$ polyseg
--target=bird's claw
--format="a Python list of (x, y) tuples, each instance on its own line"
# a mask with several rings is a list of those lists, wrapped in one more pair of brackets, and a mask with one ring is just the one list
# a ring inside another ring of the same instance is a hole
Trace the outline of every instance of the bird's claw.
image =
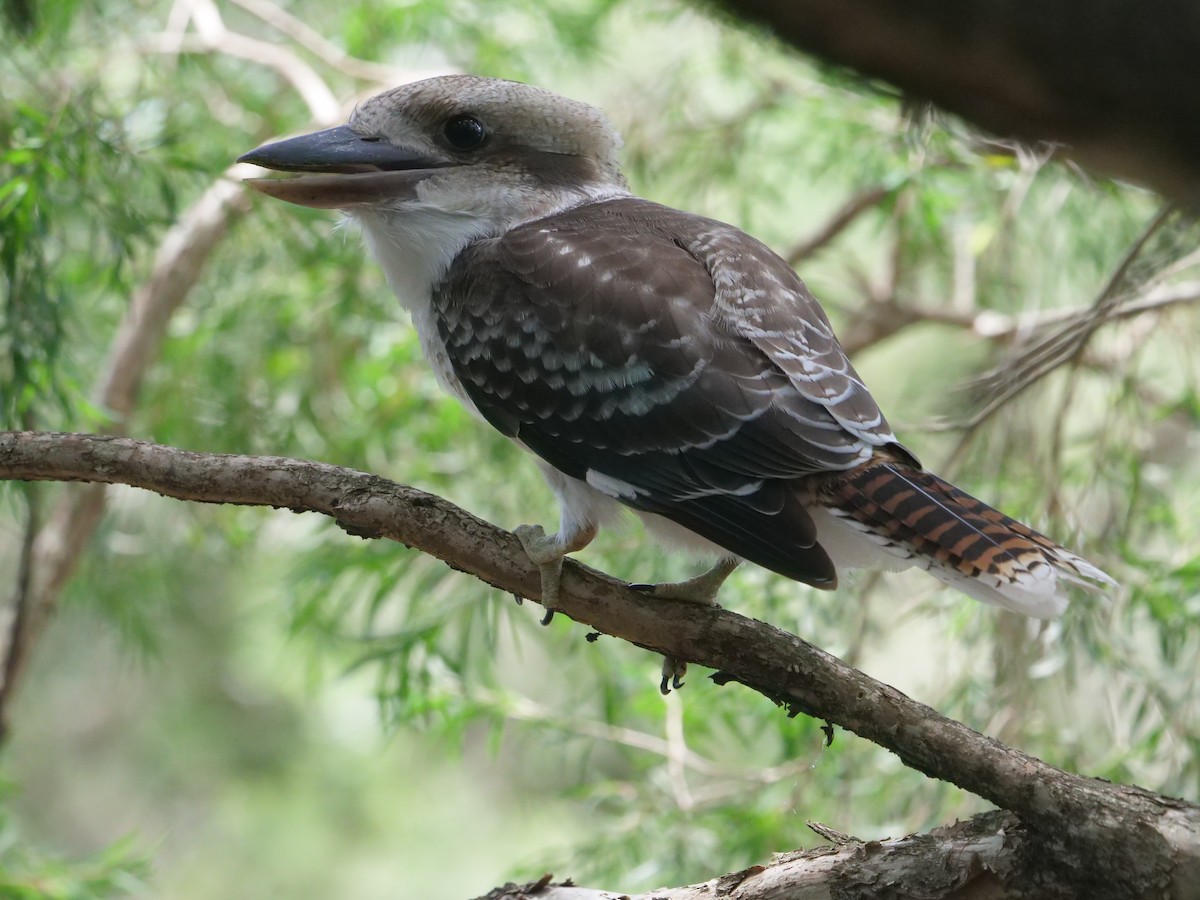
[[(681, 582), (653, 584), (643, 583), (630, 583), (628, 588), (656, 597), (686, 601), (712, 607), (720, 607), (715, 598), (723, 583), (741, 561), (735, 558), (728, 558), (722, 560), (703, 574)], [(687, 670), (687, 663), (670, 656), (664, 656), (660, 691), (664, 696), (684, 686), (683, 678)]]
[(660, 686), (660, 691), (664, 696), (670, 693), (672, 688), (679, 691), (684, 685), (682, 679), (687, 670), (687, 663), (670, 656), (664, 656)]

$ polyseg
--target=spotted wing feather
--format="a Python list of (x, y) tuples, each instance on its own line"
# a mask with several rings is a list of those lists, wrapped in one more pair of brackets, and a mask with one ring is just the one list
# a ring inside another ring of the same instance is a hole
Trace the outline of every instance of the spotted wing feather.
[(631, 198), (600, 203), (533, 222), (470, 246), (457, 258), (434, 295), (435, 313), (448, 358), (465, 391), (484, 417), (560, 471), (603, 488), (629, 507), (662, 515), (741, 556), (798, 580), (829, 588), (836, 582), (834, 567), (816, 540), (802, 479), (817, 474), (850, 469), (868, 460), (877, 446), (893, 446), (904, 457), (883, 416), (845, 357), (817, 303), (787, 264), (756, 240), (717, 222)]

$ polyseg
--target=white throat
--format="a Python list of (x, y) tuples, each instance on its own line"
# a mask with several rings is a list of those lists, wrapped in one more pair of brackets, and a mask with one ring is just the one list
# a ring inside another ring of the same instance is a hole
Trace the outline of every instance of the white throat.
[(438, 329), (432, 304), (433, 289), (444, 277), (457, 255), (475, 240), (501, 234), (519, 225), (585, 204), (628, 195), (628, 191), (618, 184), (583, 185), (541, 203), (525, 205), (523, 214), (485, 214), (450, 211), (430, 205), (408, 204), (396, 207), (360, 207), (353, 210), (353, 216), (361, 225), (366, 245), (383, 270), (388, 284), (411, 315), (423, 351), (441, 385), (462, 402), (475, 415), (479, 415), (452, 370)]
[(423, 207), (411, 207), (400, 210), (366, 208), (355, 210), (354, 217), (361, 225), (366, 246), (383, 270), (388, 283), (404, 307), (410, 312), (422, 350), (441, 386), (459, 400), (477, 417), (478, 412), (453, 372), (437, 327), (432, 306), (432, 290), (442, 279), (456, 256), (472, 241), (500, 231), (496, 224), (475, 216)]
[(483, 237), (498, 235), (528, 222), (547, 217), (582, 205), (630, 195), (620, 184), (585, 184), (557, 195), (527, 196), (507, 209), (501, 208), (457, 211), (433, 204), (408, 203), (391, 207), (358, 206), (349, 212), (361, 224), (368, 249), (380, 264), (390, 285), (406, 309), (414, 312), (428, 305), (432, 288), (441, 281), (456, 256), (471, 242)]

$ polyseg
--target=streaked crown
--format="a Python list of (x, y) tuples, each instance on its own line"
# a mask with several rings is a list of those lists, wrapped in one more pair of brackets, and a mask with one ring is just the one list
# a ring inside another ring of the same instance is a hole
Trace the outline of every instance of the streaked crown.
[(534, 173), (541, 172), (550, 177), (572, 175), (575, 181), (621, 183), (618, 156), (622, 139), (599, 109), (524, 83), (466, 75), (433, 78), (393, 88), (362, 103), (351, 116), (350, 125), (355, 131), (380, 137), (396, 145), (427, 149), (431, 158), (445, 157), (461, 165), (479, 164), (504, 168), (519, 167)]

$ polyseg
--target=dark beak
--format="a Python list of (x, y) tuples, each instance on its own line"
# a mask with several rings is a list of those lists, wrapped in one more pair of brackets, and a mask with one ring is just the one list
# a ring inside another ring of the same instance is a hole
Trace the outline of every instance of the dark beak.
[(412, 196), (417, 183), (435, 170), (449, 164), (449, 160), (437, 159), (378, 137), (360, 134), (347, 125), (342, 126), (265, 145), (240, 156), (237, 161), (300, 176), (284, 179), (247, 179), (246, 183), (254, 189), (285, 201), (316, 208), (343, 208), (360, 204)]

